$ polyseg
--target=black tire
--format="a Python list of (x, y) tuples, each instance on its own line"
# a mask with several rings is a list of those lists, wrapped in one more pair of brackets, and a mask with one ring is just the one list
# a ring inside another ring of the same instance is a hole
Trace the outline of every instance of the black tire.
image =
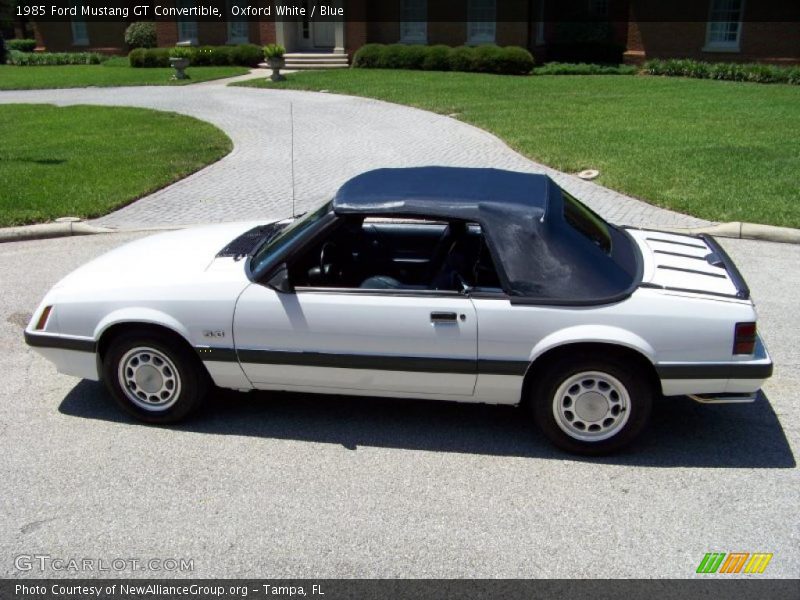
[[(613, 356), (598, 358), (582, 355), (564, 357), (549, 365), (534, 384), (528, 406), (537, 425), (554, 445), (570, 453), (595, 456), (615, 452), (630, 444), (642, 431), (649, 421), (654, 393), (647, 377), (639, 371), (639, 365)], [(608, 410), (605, 417), (596, 417), (604, 410)], [(582, 417), (579, 408), (589, 418)], [(592, 372), (600, 375), (593, 378)], [(617, 394), (617, 385), (622, 386)], [(582, 425), (584, 432), (577, 430)]]
[[(136, 418), (147, 423), (160, 424), (176, 423), (184, 419), (200, 407), (211, 385), (210, 379), (199, 359), (189, 348), (173, 339), (170, 335), (156, 331), (140, 332), (124, 332), (113, 339), (103, 358), (103, 373), (106, 386), (120, 407)], [(128, 366), (126, 373), (132, 383), (126, 384), (122, 379), (120, 364), (124, 360)], [(136, 388), (136, 376), (138, 372), (140, 381), (150, 386), (146, 389), (142, 387)], [(135, 402), (129, 394), (137, 393), (141, 396)], [(150, 393), (161, 382), (160, 392)], [(141, 371), (146, 365), (151, 367), (149, 372)], [(154, 352), (147, 353), (147, 348)]]

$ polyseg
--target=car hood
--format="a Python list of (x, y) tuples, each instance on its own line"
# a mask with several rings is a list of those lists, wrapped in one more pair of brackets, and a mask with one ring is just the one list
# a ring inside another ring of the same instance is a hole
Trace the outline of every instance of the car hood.
[(627, 229), (636, 242), (644, 260), (642, 283), (645, 287), (661, 288), (673, 291), (708, 295), (713, 297), (745, 300), (749, 299), (749, 292), (735, 266), (719, 245), (710, 236), (694, 236), (655, 231)]
[(205, 278), (246, 280), (243, 261), (230, 257), (217, 257), (218, 253), (228, 244), (242, 234), (268, 222), (242, 222), (196, 227), (162, 233), (140, 239), (121, 246), (91, 261), (69, 274), (55, 286), (54, 290), (79, 290), (84, 293), (94, 290), (106, 290), (123, 287), (179, 285), (183, 283), (193, 283)]

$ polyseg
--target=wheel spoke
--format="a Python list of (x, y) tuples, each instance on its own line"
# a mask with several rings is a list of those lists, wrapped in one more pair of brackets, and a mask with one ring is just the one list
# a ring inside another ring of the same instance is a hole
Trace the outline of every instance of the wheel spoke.
[(118, 381), (125, 395), (132, 403), (141, 408), (150, 411), (163, 411), (169, 409), (179, 398), (181, 391), (181, 382), (176, 368), (170, 357), (160, 350), (150, 347), (137, 347), (129, 350), (120, 360), (118, 370)]
[(558, 426), (569, 436), (582, 441), (600, 441), (616, 435), (627, 423), (628, 415), (627, 408), (630, 401), (628, 393), (624, 385), (610, 374), (599, 371), (587, 371), (567, 377), (559, 387), (554, 398), (553, 411)]

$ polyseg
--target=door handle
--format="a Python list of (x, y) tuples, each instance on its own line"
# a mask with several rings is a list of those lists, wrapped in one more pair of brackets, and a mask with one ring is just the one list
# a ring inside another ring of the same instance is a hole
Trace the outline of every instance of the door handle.
[(432, 323), (455, 323), (457, 320), (457, 314), (454, 312), (431, 312), (430, 317)]

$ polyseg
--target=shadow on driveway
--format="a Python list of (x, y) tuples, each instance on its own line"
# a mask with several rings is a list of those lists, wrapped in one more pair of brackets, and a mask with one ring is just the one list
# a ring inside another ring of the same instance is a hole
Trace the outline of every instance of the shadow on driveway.
[[(172, 427), (179, 431), (284, 439), (338, 444), (353, 450), (360, 446), (537, 458), (583, 460), (595, 463), (655, 467), (794, 468), (796, 462), (778, 419), (764, 394), (753, 404), (714, 406), (703, 406), (683, 397), (659, 400), (655, 404), (650, 428), (643, 435), (640, 441), (627, 451), (610, 457), (584, 459), (563, 453), (553, 448), (531, 423), (524, 412), (513, 407), (463, 404), (458, 403), (263, 392), (243, 393), (220, 391), (212, 395), (203, 411), (192, 420)], [(116, 422), (145, 427), (119, 410), (100, 383), (83, 380), (64, 399), (58, 409), (65, 415)]]

